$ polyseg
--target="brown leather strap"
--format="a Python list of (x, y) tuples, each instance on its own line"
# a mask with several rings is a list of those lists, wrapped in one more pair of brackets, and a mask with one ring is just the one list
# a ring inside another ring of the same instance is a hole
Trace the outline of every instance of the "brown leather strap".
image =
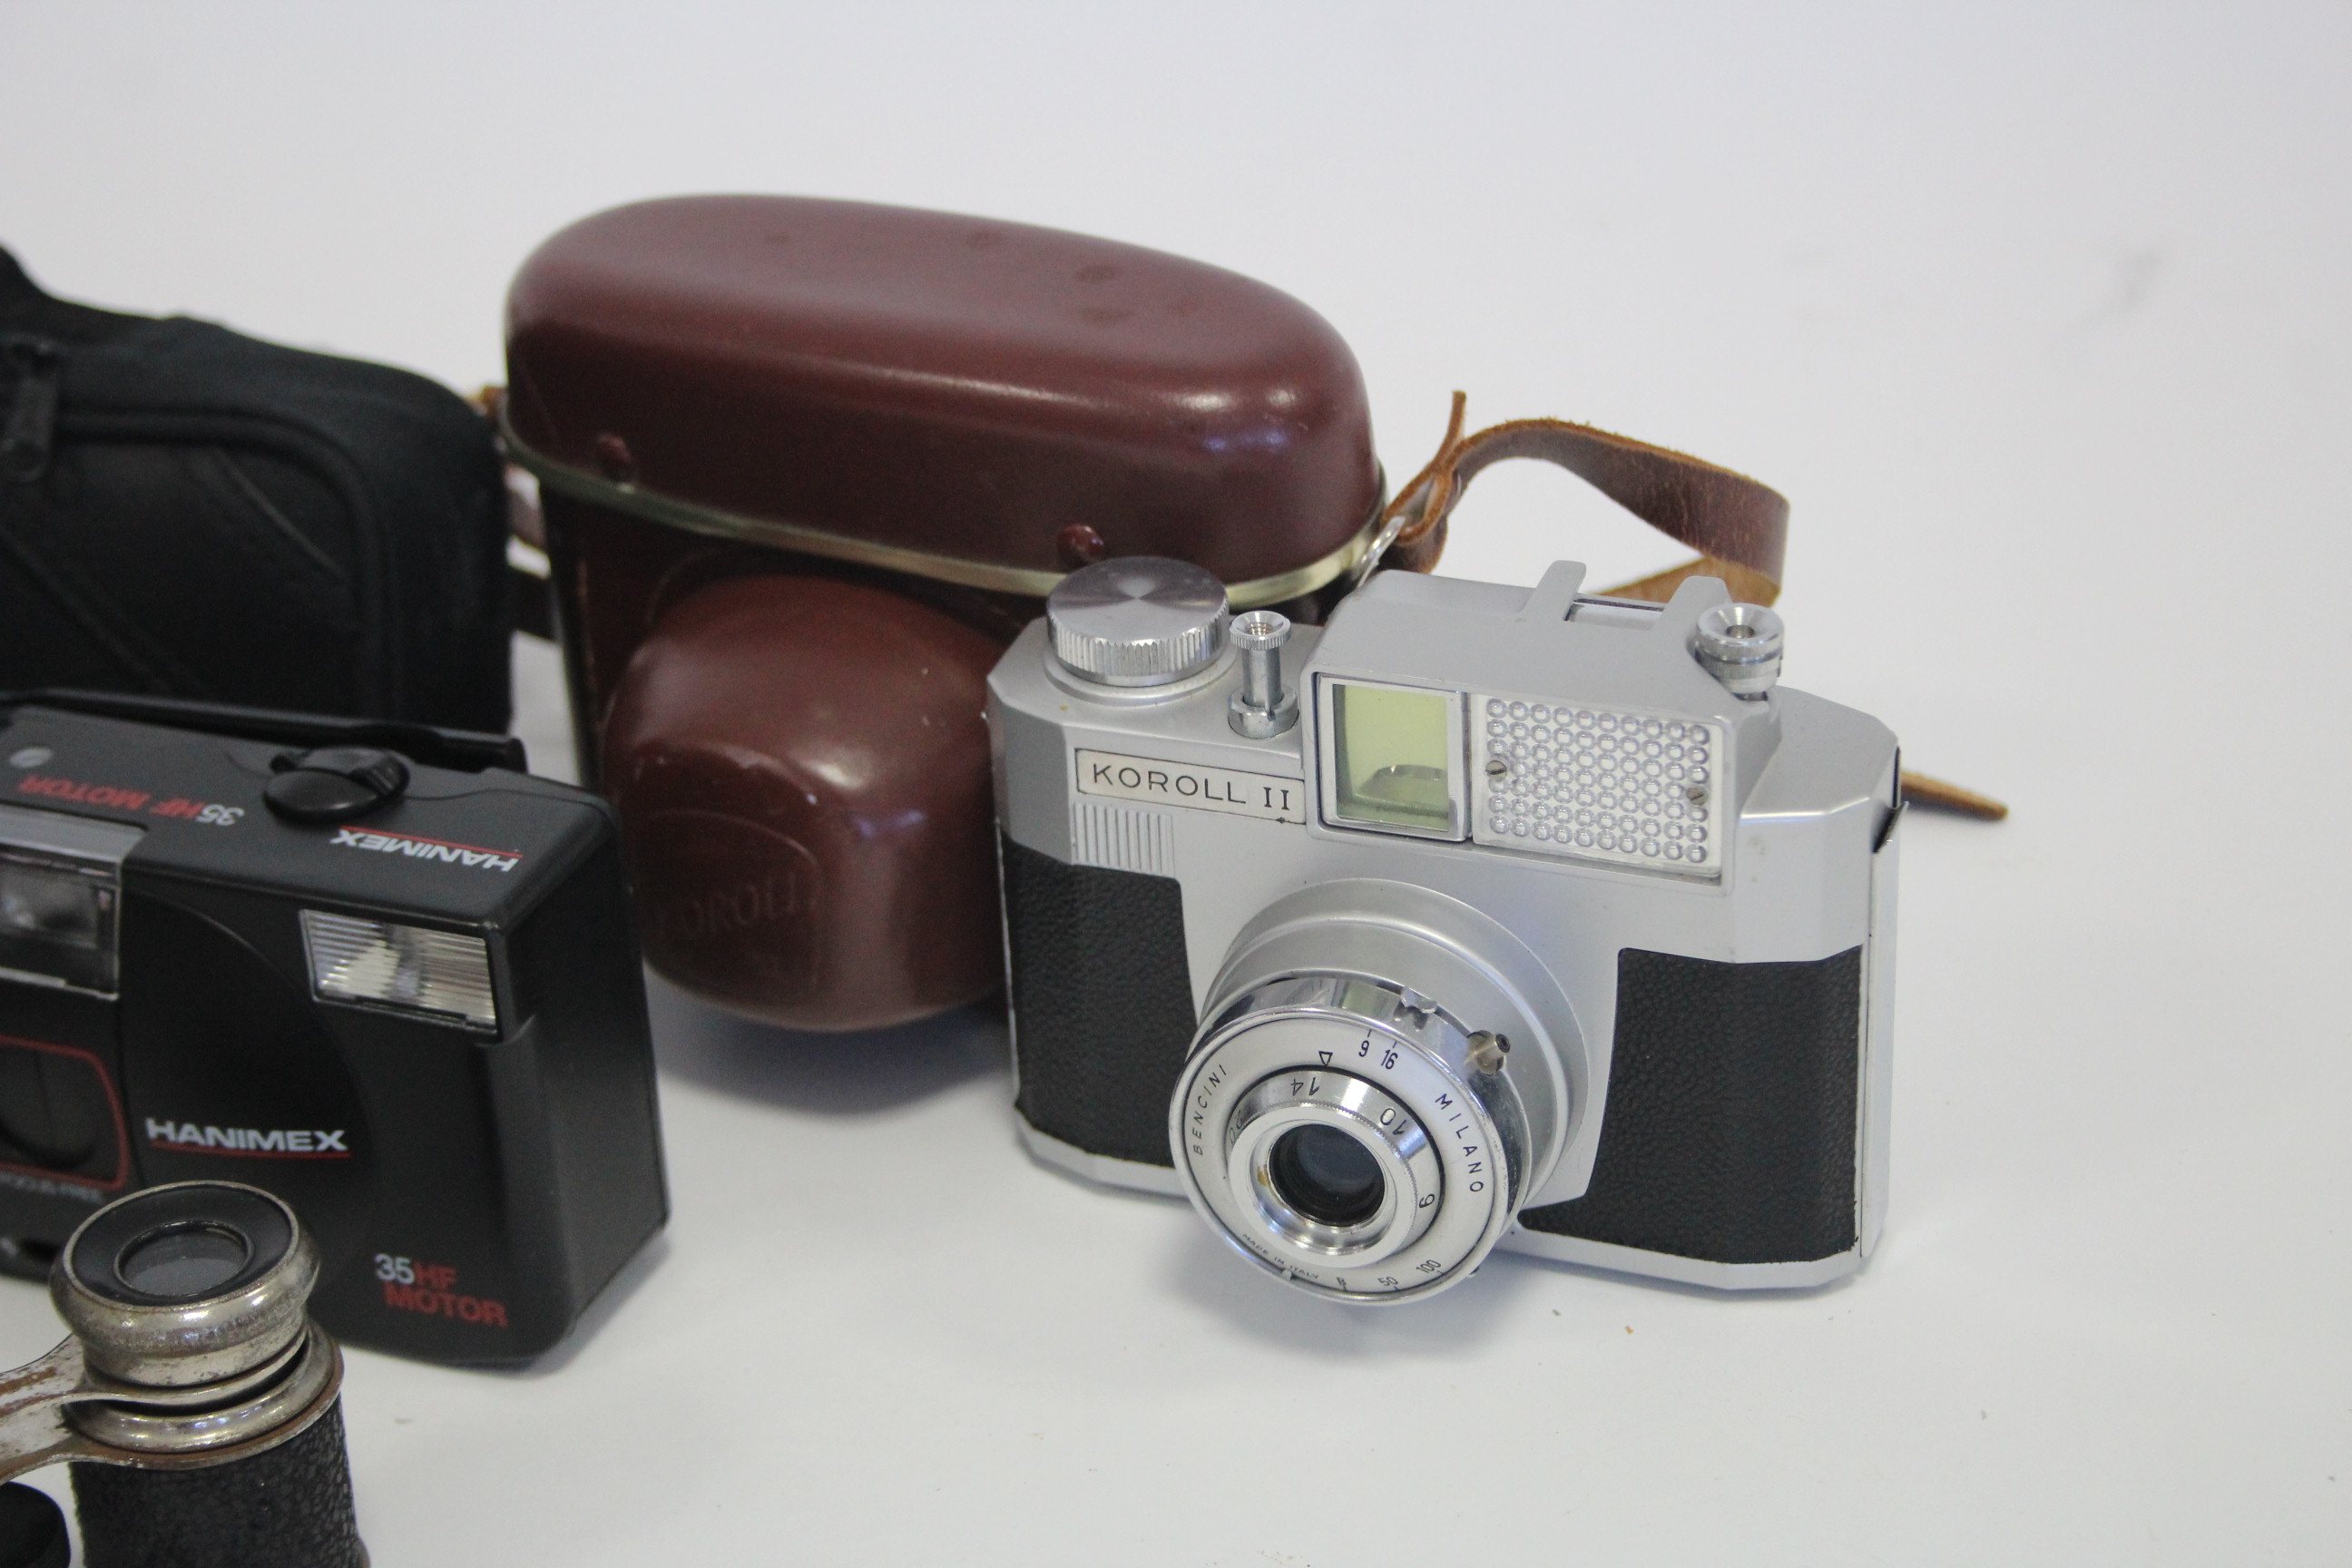
[(1950, 783), (1906, 770), (1900, 776), (1906, 800), (1911, 805), (1991, 821), (2004, 820), (2011, 810), (2005, 804), (1994, 798)]
[(1394, 528), (1386, 563), (1421, 572), (1433, 570), (1442, 552), (1447, 521), (1472, 478), (1497, 461), (1523, 458), (1549, 461), (1576, 474), (1650, 525), (1700, 553), (1690, 562), (1608, 591), (1617, 595), (1663, 600), (1687, 576), (1721, 577), (1739, 600), (1769, 605), (1779, 593), (1790, 505), (1779, 493), (1752, 479), (1681, 453), (1559, 419), (1517, 419), (1465, 436), (1461, 429), (1467, 399), (1456, 392), (1444, 441), (1435, 458), (1394, 498), (1383, 516), (1383, 529)]
[[(1606, 591), (1611, 595), (1664, 602), (1686, 577), (1718, 576), (1741, 601), (1769, 605), (1780, 592), (1790, 504), (1778, 492), (1745, 476), (1678, 452), (1554, 418), (1511, 421), (1465, 436), (1465, 395), (1457, 391), (1440, 450), (1384, 510), (1379, 538), (1388, 542), (1375, 556), (1383, 565), (1423, 573), (1433, 571), (1443, 552), (1450, 516), (1472, 478), (1493, 463), (1527, 457), (1553, 462), (1583, 479), (1653, 527), (1699, 552), (1694, 560)], [(1996, 821), (2006, 817), (2009, 807), (1990, 796), (1907, 771), (1901, 783), (1911, 804)]]

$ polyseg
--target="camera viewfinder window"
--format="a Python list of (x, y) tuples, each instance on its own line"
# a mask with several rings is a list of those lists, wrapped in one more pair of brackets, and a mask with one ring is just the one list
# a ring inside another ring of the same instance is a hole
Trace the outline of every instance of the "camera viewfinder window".
[(140, 840), (141, 829), (0, 805), (0, 969), (25, 977), (107, 995), (115, 993), (117, 975), (116, 927), (121, 861)]
[(1352, 682), (1335, 682), (1332, 710), (1336, 787), (1331, 797), (1336, 816), (1348, 821), (1448, 836), (1454, 830), (1459, 764), (1453, 738), (1454, 710), (1461, 700), (1454, 693), (1407, 689)]

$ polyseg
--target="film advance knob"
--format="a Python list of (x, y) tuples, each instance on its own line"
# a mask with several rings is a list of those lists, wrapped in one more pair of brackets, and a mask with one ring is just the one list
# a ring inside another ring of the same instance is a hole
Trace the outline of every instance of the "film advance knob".
[(328, 824), (351, 820), (402, 798), (410, 781), (407, 768), (396, 755), (373, 748), (341, 746), (281, 753), (272, 759), (273, 776), (264, 787), (265, 803), (278, 816), (298, 823)]
[(1225, 649), (1230, 612), (1223, 586), (1213, 574), (1194, 564), (1163, 558), (1138, 556), (1108, 560), (1072, 573), (1053, 590), (1046, 605), (1053, 653), (1065, 668), (1087, 680), (1112, 687), (1146, 688), (1172, 683), (1211, 667)]

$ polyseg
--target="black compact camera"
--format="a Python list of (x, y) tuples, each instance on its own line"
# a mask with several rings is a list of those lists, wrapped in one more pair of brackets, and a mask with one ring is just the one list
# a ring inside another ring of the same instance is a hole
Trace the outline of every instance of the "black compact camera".
[(283, 1197), (317, 1240), (321, 1267), (312, 1310), (341, 1338), (433, 1361), (486, 1364), (527, 1360), (552, 1345), (667, 1217), (650, 1029), (613, 809), (588, 793), (526, 774), (520, 742), (459, 731), (83, 692), (0, 699), (0, 1264), (45, 1277), (59, 1245), (98, 1207), (132, 1188), (190, 1180), (242, 1181)]

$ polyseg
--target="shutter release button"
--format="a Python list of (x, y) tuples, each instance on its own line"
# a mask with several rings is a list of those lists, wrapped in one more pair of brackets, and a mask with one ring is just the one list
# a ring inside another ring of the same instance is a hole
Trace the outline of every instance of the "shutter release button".
[(270, 764), (275, 774), (263, 788), (268, 808), (280, 816), (295, 822), (328, 824), (352, 820), (403, 798), (409, 782), (408, 767), (394, 753), (371, 748), (341, 746), (278, 753)]

